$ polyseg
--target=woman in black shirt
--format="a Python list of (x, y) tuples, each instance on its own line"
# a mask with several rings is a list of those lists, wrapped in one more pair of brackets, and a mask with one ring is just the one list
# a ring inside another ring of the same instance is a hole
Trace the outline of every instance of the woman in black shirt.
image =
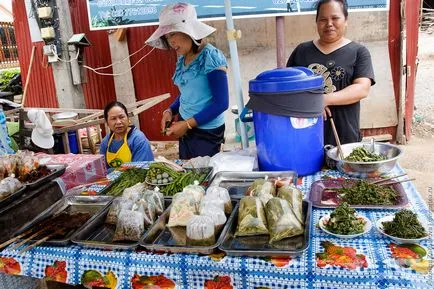
[(360, 100), (367, 97), (371, 86), (375, 84), (374, 75), (370, 54), (366, 47), (344, 37), (348, 15), (347, 4), (345, 0), (320, 0), (317, 5), (316, 22), (319, 39), (299, 44), (288, 59), (287, 66), (304, 66), (323, 76), (325, 93), (324, 98), (325, 111), (324, 115), (326, 120), (324, 124), (324, 144), (330, 144), (337, 145), (327, 116), (332, 115), (342, 144), (362, 141), (360, 130)]

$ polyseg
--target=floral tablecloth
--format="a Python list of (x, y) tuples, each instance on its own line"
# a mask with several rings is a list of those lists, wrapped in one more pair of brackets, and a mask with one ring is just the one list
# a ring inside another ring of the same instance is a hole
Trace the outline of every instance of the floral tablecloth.
[[(433, 215), (411, 182), (402, 183), (410, 201), (408, 208), (413, 209), (429, 226), (431, 237), (420, 244), (428, 250), (423, 262), (403, 263), (392, 257), (399, 253), (403, 254), (407, 252), (397, 252), (391, 240), (379, 234), (374, 227), (367, 235), (353, 239), (340, 239), (326, 234), (316, 226), (321, 216), (331, 212), (326, 209), (313, 209), (310, 246), (299, 258), (267, 258), (233, 257), (217, 254), (211, 256), (180, 254), (153, 254), (140, 249), (136, 251), (126, 250), (111, 251), (91, 249), (73, 245), (66, 247), (55, 247), (39, 246), (19, 256), (18, 250), (6, 249), (0, 253), (0, 272), (11, 274), (18, 274), (76, 284), (91, 280), (97, 285), (114, 288), (298, 288), (434, 288), (434, 270), (432, 266), (434, 244), (433, 233)], [(333, 177), (343, 177), (337, 171), (322, 171), (314, 175), (298, 179), (298, 186), (307, 195), (313, 182), (326, 176)], [(392, 210), (357, 210), (361, 214), (367, 216), (374, 224), (378, 219), (396, 211)], [(400, 167), (395, 167), (393, 174), (404, 173)], [(112, 172), (108, 177), (115, 180), (119, 172)], [(317, 253), (321, 253), (322, 258), (317, 258)], [(329, 264), (323, 260), (333, 260)], [(96, 190), (104, 188), (95, 186)]]

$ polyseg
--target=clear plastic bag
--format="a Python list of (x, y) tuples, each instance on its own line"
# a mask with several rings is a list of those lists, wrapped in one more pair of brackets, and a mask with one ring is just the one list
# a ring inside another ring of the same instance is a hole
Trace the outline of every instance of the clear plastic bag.
[(295, 215), (301, 224), (302, 222), (303, 224), (303, 208), (302, 204), (303, 196), (302, 192), (295, 187), (291, 185), (287, 185), (280, 187), (278, 190), (278, 197), (279, 197), (287, 201), (291, 207)]
[(266, 211), (267, 220), (270, 237), (269, 244), (283, 239), (300, 235), (304, 233), (303, 225), (298, 220), (293, 212), (292, 208), (291, 208), (286, 200), (279, 198), (272, 198), (267, 204), (265, 211)]
[(3, 190), (11, 192), (11, 194), (15, 192), (19, 189), (23, 187), (23, 185), (17, 178), (13, 177), (8, 177), (0, 181), (0, 188)]
[(210, 217), (208, 216), (194, 215), (196, 216), (191, 217), (186, 227), (187, 237), (187, 244), (194, 246), (210, 246), (215, 244), (215, 227), (214, 223)]
[(186, 193), (177, 193), (173, 198), (169, 219), (167, 226), (169, 227), (182, 226), (186, 226), (188, 222), (191, 217), (198, 213), (198, 205), (193, 195)]
[(143, 220), (144, 216), (142, 212), (138, 211), (122, 210), (119, 214), (116, 226), (115, 235), (114, 233), (113, 241), (136, 241), (140, 240), (140, 239), (143, 234), (145, 229)]
[(200, 204), (205, 193), (205, 191), (203, 187), (199, 185), (199, 184), (196, 180), (193, 185), (189, 185), (187, 186), (183, 189), (183, 193), (191, 194), (194, 198), (195, 201), (197, 205), (201, 205)]
[(202, 215), (207, 216), (211, 218), (213, 222), (215, 227), (216, 237), (220, 232), (223, 228), (227, 220), (227, 218), (223, 210), (219, 207), (217, 207), (211, 204), (210, 204), (203, 208), (204, 210), (199, 214)]
[(267, 227), (267, 222), (264, 210), (262, 203), (258, 198), (248, 196), (244, 197), (240, 200), (240, 205), (239, 209), (237, 230), (236, 231), (235, 236), (240, 236), (265, 235), (269, 234)]
[(142, 197), (144, 199), (151, 203), (153, 203), (155, 207), (155, 211), (157, 216), (161, 215), (164, 211), (165, 207), (164, 196), (161, 192), (159, 192), (158, 188), (153, 189), (155, 190), (146, 190)]
[(147, 227), (151, 226), (154, 222), (156, 218), (155, 207), (155, 203), (151, 202), (146, 201), (148, 200), (140, 199), (133, 205), (132, 210), (135, 211), (142, 212), (143, 214), (143, 219), (145, 227)]
[(130, 200), (127, 199), (123, 197), (119, 197), (114, 199), (111, 205), (108, 213), (106, 217), (105, 223), (114, 225), (117, 223), (118, 217), (119, 214), (122, 209), (127, 210), (131, 210), (134, 203)]
[(230, 196), (228, 191), (226, 188), (215, 186), (211, 186), (206, 190), (206, 194), (205, 197), (209, 195), (210, 196), (214, 196), (224, 201), (224, 210), (226, 215), (230, 215), (233, 209), (233, 208)]
[(212, 206), (214, 206), (220, 209), (224, 212), (225, 206), (225, 205), (224, 201), (215, 196), (211, 195), (205, 195), (203, 198), (201, 203), (199, 212), (200, 212), (201, 215), (203, 211), (206, 211), (207, 207)]
[(146, 185), (143, 183), (138, 183), (126, 189), (123, 192), (122, 196), (127, 199), (131, 200), (134, 202), (140, 199), (140, 198), (142, 194), (145, 190), (146, 189)]
[(264, 206), (265, 206), (270, 199), (274, 197), (275, 197), (276, 193), (274, 181), (268, 180), (267, 176), (265, 179), (259, 179), (255, 180), (253, 184), (251, 185), (247, 191), (247, 195), (259, 198)]

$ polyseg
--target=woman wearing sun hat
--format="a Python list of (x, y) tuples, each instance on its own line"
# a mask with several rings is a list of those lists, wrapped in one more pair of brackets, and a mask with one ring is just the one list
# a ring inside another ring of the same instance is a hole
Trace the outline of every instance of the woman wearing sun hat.
[[(227, 62), (222, 52), (210, 44), (206, 44), (203, 39), (213, 33), (217, 29), (198, 21), (196, 11), (192, 5), (184, 3), (176, 3), (165, 6), (160, 14), (158, 29), (152, 34), (146, 42), (149, 45), (162, 49), (174, 49), (178, 55), (176, 69), (172, 79), (179, 89), (180, 94), (172, 104), (163, 113), (161, 124), (162, 131), (179, 139), (179, 153), (181, 159), (188, 159), (200, 156), (212, 156), (220, 151), (221, 144), (223, 143), (225, 126), (223, 113), (228, 107), (229, 102), (227, 76), (226, 72)], [(175, 115), (179, 115), (179, 120), (173, 123), (166, 130), (167, 124), (172, 122)]]

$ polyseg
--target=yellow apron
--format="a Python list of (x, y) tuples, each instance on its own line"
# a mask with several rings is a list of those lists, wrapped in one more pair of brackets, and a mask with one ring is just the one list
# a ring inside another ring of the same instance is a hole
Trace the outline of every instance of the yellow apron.
[(114, 132), (112, 135), (108, 143), (106, 155), (106, 159), (109, 166), (113, 168), (117, 168), (121, 166), (122, 164), (133, 161), (132, 160), (132, 154), (127, 142), (127, 138), (128, 132), (127, 132), (124, 137), (124, 142), (121, 147), (120, 147), (116, 153), (109, 152), (109, 148), (113, 138), (114, 134)]

